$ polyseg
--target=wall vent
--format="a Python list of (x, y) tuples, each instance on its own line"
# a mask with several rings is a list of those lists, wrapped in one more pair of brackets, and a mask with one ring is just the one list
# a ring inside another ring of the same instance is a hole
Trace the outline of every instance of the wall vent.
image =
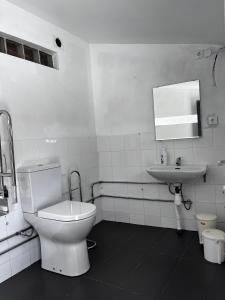
[(48, 67), (56, 69), (58, 69), (57, 53), (53, 51), (34, 44), (28, 42), (23, 40), (16, 37), (10, 36), (6, 34), (2, 33), (0, 33), (0, 53), (4, 53), (10, 55), (32, 62)]

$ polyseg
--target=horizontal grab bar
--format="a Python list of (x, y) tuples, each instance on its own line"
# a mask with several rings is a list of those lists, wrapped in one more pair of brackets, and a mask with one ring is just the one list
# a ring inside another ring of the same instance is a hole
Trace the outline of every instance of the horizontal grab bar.
[(8, 252), (13, 250), (18, 247), (36, 238), (37, 237), (39, 236), (37, 235), (35, 235), (30, 238), (26, 239), (26, 240), (19, 243), (11, 247), (7, 248), (7, 249), (2, 251), (1, 253), (0, 251), (0, 255), (2, 255)]
[(134, 200), (141, 200), (155, 202), (161, 202), (170, 203), (174, 203), (174, 200), (157, 199), (145, 198), (131, 197), (127, 196), (123, 196), (117, 195), (119, 196), (110, 195), (106, 195), (102, 194), (98, 196), (92, 198), (87, 201), (87, 202), (91, 203), (90, 202), (94, 203), (95, 200), (101, 198), (112, 198)]
[(104, 181), (99, 181), (92, 183), (92, 187), (93, 186), (97, 184), (107, 183), (112, 184), (141, 184), (145, 185), (150, 184), (155, 185), (153, 184), (160, 185), (167, 185), (167, 183), (163, 182), (147, 182), (143, 181), (145, 182), (128, 181), (106, 181), (102, 180)]
[(132, 184), (149, 185), (147, 184), (154, 185), (167, 185), (167, 183), (163, 182), (145, 182), (129, 181), (98, 181), (91, 184), (91, 196), (93, 200), (94, 196), (94, 186), (98, 184), (102, 184), (106, 183), (111, 184)]
[(0, 172), (0, 177), (13, 177), (13, 174), (11, 173), (6, 173)]
[(101, 197), (114, 198), (126, 199), (133, 200), (141, 200), (155, 202), (161, 202), (174, 203), (174, 200), (157, 199), (146, 198), (142, 197), (138, 198), (140, 197), (136, 197), (122, 196), (106, 195), (102, 194)]
[(5, 241), (11, 238), (21, 234), (21, 233), (29, 230), (32, 229), (32, 226), (30, 226), (26, 228), (18, 231), (1, 239), (0, 238), (0, 243)]

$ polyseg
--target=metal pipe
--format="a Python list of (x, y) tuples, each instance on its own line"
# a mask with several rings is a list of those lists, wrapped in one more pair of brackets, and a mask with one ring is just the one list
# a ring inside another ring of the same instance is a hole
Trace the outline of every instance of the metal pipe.
[(156, 202), (161, 202), (172, 203), (175, 201), (173, 200), (158, 199), (144, 198), (140, 198), (124, 196), (107, 195), (102, 194), (88, 200), (87, 202), (95, 203), (94, 202), (95, 200), (101, 198), (105, 197), (106, 198), (116, 198), (132, 200), (140, 200)]
[(105, 181), (98, 181), (93, 183), (93, 184), (102, 183), (113, 183), (111, 184), (116, 183), (131, 184), (156, 184), (163, 185), (167, 185), (166, 183), (162, 182), (144, 182), (128, 181), (107, 181), (103, 180)]
[(4, 172), (0, 172), (0, 176), (1, 178), (8, 177), (12, 177), (13, 175), (13, 173), (10, 173), (6, 172), (8, 173)]
[[(80, 195), (80, 201), (83, 202), (82, 190), (81, 181), (81, 176), (79, 172), (79, 171), (76, 170), (72, 170), (69, 174), (68, 178), (69, 194), (71, 202), (72, 200), (72, 191), (79, 189)], [(79, 187), (75, 189), (72, 189), (72, 176), (75, 172), (76, 173), (78, 177), (79, 183), (78, 182), (79, 186)]]
[(11, 238), (21, 234), (21, 233), (29, 230), (32, 229), (32, 226), (30, 226), (26, 228), (16, 232), (1, 239), (0, 238), (0, 243), (5, 241)]
[(167, 183), (161, 182), (144, 182), (128, 181), (98, 181), (91, 184), (91, 197), (94, 198), (94, 186), (98, 184), (106, 183), (111, 184), (143, 184), (141, 185), (150, 184), (163, 185), (167, 185)]
[[(3, 172), (3, 156), (2, 149), (1, 140), (1, 136), (0, 139), (0, 172)], [(0, 189), (3, 190), (4, 190), (4, 180), (2, 176), (0, 179)]]
[(7, 120), (7, 126), (9, 137), (9, 151), (10, 163), (11, 173), (5, 173), (1, 171), (0, 176), (1, 177), (11, 177), (12, 179), (12, 184), (14, 192), (14, 199), (16, 203), (17, 201), (17, 197), (16, 184), (16, 180), (15, 161), (14, 148), (13, 135), (12, 122), (10, 114), (5, 110), (0, 110), (0, 116), (2, 115), (6, 116)]
[(174, 203), (174, 200), (169, 200), (159, 199), (155, 199), (140, 197), (135, 197), (123, 196), (107, 195), (102, 194), (101, 197), (114, 198), (126, 199), (133, 200), (142, 200), (146, 201), (159, 202)]
[(32, 237), (27, 239), (26, 240), (11, 247), (7, 248), (7, 249), (2, 251), (1, 253), (0, 251), (0, 255), (2, 255), (8, 252), (13, 250), (18, 247), (36, 238), (37, 237), (39, 236), (37, 235), (36, 235)]

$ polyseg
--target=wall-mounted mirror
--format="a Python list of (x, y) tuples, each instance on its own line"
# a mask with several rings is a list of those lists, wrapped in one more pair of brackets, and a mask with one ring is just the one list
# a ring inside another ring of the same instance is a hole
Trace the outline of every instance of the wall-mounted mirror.
[(153, 88), (154, 115), (156, 140), (182, 139), (189, 138), (199, 138), (201, 135), (200, 103), (200, 85), (199, 80), (195, 80), (197, 81), (193, 81), (170, 85)]

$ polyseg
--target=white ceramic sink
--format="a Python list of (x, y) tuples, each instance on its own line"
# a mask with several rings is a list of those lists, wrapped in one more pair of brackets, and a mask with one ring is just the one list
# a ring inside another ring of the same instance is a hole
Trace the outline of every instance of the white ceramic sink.
[(205, 175), (206, 173), (207, 166), (205, 165), (184, 165), (180, 166), (168, 165), (153, 165), (146, 170), (148, 173), (157, 179), (164, 182), (169, 183), (183, 183), (189, 181), (194, 180), (201, 176)]

